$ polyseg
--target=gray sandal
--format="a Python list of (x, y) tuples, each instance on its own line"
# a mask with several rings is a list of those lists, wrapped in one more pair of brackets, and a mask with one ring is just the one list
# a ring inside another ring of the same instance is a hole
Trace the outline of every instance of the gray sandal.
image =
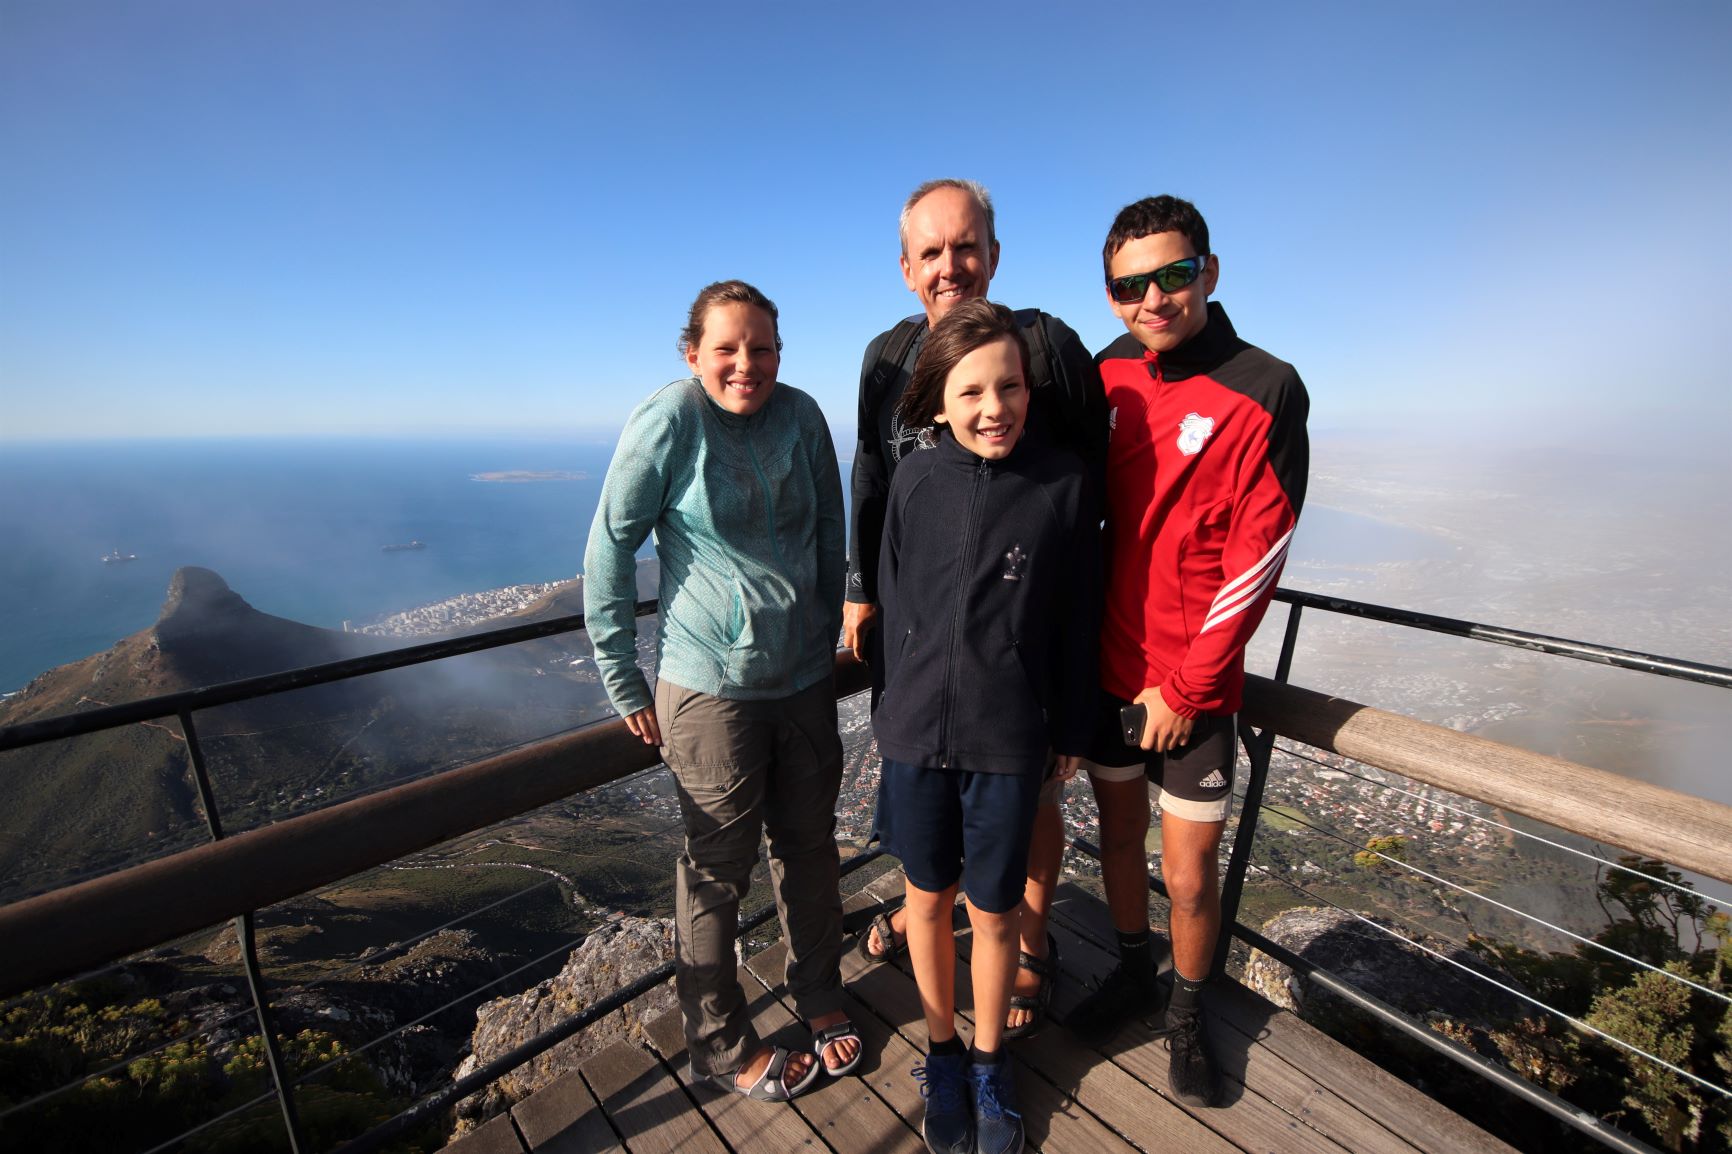
[(736, 1073), (702, 1075), (692, 1068), (691, 1073), (694, 1080), (760, 1101), (773, 1102), (786, 1102), (809, 1089), (816, 1081), (823, 1068), (821, 1055), (816, 1057), (804, 1077), (792, 1086), (784, 1085), (783, 1074), (792, 1052), (784, 1046), (773, 1046), (771, 1058), (762, 1075), (749, 1086), (741, 1086), (736, 1079)]
[[(843, 1077), (853, 1072), (859, 1065), (864, 1055), (864, 1043), (857, 1030), (849, 1019), (844, 1020), (813, 1032), (813, 1050), (818, 1064), (830, 1077)], [(852, 1059), (837, 1067), (831, 1067), (824, 1061), (824, 1052), (827, 1047), (837, 1042), (850, 1039), (856, 1043), (856, 1051)]]

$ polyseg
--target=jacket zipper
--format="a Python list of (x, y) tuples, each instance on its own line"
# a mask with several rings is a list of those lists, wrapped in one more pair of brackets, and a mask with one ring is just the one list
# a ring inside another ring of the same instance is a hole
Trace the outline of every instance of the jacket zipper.
[(778, 565), (782, 565), (782, 558), (775, 523), (774, 504), (770, 486), (760, 464), (752, 438), (747, 434), (745, 440), (753, 470), (765, 497), (767, 526), (772, 553)]
[(977, 506), (981, 486), (989, 477), (990, 465), (982, 458), (974, 471), (965, 518), (959, 566), (959, 578), (954, 608), (950, 639), (950, 653), (946, 665), (946, 675), (941, 707), (940, 753), (942, 768), (949, 768), (951, 763), (952, 732), (954, 717), (953, 704), (961, 639), (963, 612), (972, 570), (972, 553), (977, 537)]

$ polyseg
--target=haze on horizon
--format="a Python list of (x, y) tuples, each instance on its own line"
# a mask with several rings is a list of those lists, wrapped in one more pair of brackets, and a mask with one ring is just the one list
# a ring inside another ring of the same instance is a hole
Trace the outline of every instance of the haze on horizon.
[(1243, 334), (1298, 366), (1312, 392), (1313, 503), (1441, 533), (1478, 551), (1483, 565), (1428, 584), (1390, 568), (1354, 583), (1363, 598), (1722, 663), (1732, 662), (1732, 387), (1732, 71), (1732, 7), (1708, 0), (1644, 9), (1610, 3), (1221, 9), (1162, 12), (1149, 61), (1121, 66), (1122, 8), (1066, 15), (1014, 4), (985, 26), (970, 14), (903, 5), (857, 13), (778, 5), (724, 24), (705, 11), (581, 10), (556, 3), (268, 7), (116, 0), (97, 9), (15, 0), (0, 18), (0, 454), (67, 439), (279, 437), (607, 440), (641, 396), (683, 371), (673, 341), (695, 289), (721, 276), (752, 279), (782, 306), (783, 378), (817, 396), (846, 457), (862, 346), (915, 304), (896, 268), (895, 214), (910, 187), (934, 175), (971, 175), (994, 190), (1003, 255), (992, 296), (1060, 314), (1096, 349), (1120, 332), (1100, 289), (1099, 243), (1119, 206), (1155, 191), (1192, 197), (1208, 216), (1224, 272), (1218, 294)]
[(1299, 366), (1314, 395), (1313, 427), (1431, 443), (1493, 440), (1652, 452), (1685, 441), (1710, 460), (1732, 417), (1725, 367), (1732, 358), (1732, 213), (1732, 9), (1711, 0), (1647, 9), (1609, 3), (1164, 10), (1142, 67), (1118, 67), (1124, 9), (1066, 14), (1014, 4), (983, 25), (973, 14), (902, 5), (855, 13), (770, 4), (758, 16), (521, 4), (244, 6), (116, 0), (96, 8), (14, 0), (0, 19), (0, 253), (0, 440), (249, 435), (465, 435), (614, 427), (650, 388), (683, 372), (672, 341), (698, 285), (728, 275), (754, 280), (782, 305), (786, 379), (817, 395), (845, 443), (863, 344), (915, 305), (896, 269), (895, 214), (909, 187), (935, 174), (973, 175), (995, 192), (1004, 256), (992, 295), (1062, 315), (1097, 349), (1117, 332), (1099, 286), (1099, 241), (1118, 206), (1156, 191), (1190, 196), (1208, 215), (1224, 270), (1219, 295), (1246, 336)]

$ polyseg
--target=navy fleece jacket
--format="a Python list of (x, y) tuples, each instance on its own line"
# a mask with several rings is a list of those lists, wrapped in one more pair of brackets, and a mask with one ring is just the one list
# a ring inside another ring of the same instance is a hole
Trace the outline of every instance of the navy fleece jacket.
[(1080, 457), (1026, 438), (1004, 459), (989, 462), (967, 451), (946, 430), (935, 449), (902, 460), (892, 482), (880, 557), (878, 590), (883, 610), (886, 688), (873, 723), (884, 756), (915, 765), (994, 773), (1044, 773), (1049, 749), (1074, 756), (1086, 753), (1096, 689), (1101, 587), (1099, 522)]

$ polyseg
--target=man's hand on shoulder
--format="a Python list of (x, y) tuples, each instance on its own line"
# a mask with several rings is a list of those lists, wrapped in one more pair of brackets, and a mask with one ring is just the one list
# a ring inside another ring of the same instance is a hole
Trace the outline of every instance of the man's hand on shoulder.
[(843, 629), (843, 645), (851, 650), (858, 661), (866, 661), (865, 642), (867, 634), (875, 627), (878, 607), (875, 603), (844, 602)]
[(1180, 747), (1188, 743), (1193, 727), (1194, 719), (1179, 715), (1168, 706), (1158, 687), (1148, 687), (1135, 698), (1135, 703), (1147, 706), (1147, 717), (1141, 742), (1141, 748), (1163, 753)]

